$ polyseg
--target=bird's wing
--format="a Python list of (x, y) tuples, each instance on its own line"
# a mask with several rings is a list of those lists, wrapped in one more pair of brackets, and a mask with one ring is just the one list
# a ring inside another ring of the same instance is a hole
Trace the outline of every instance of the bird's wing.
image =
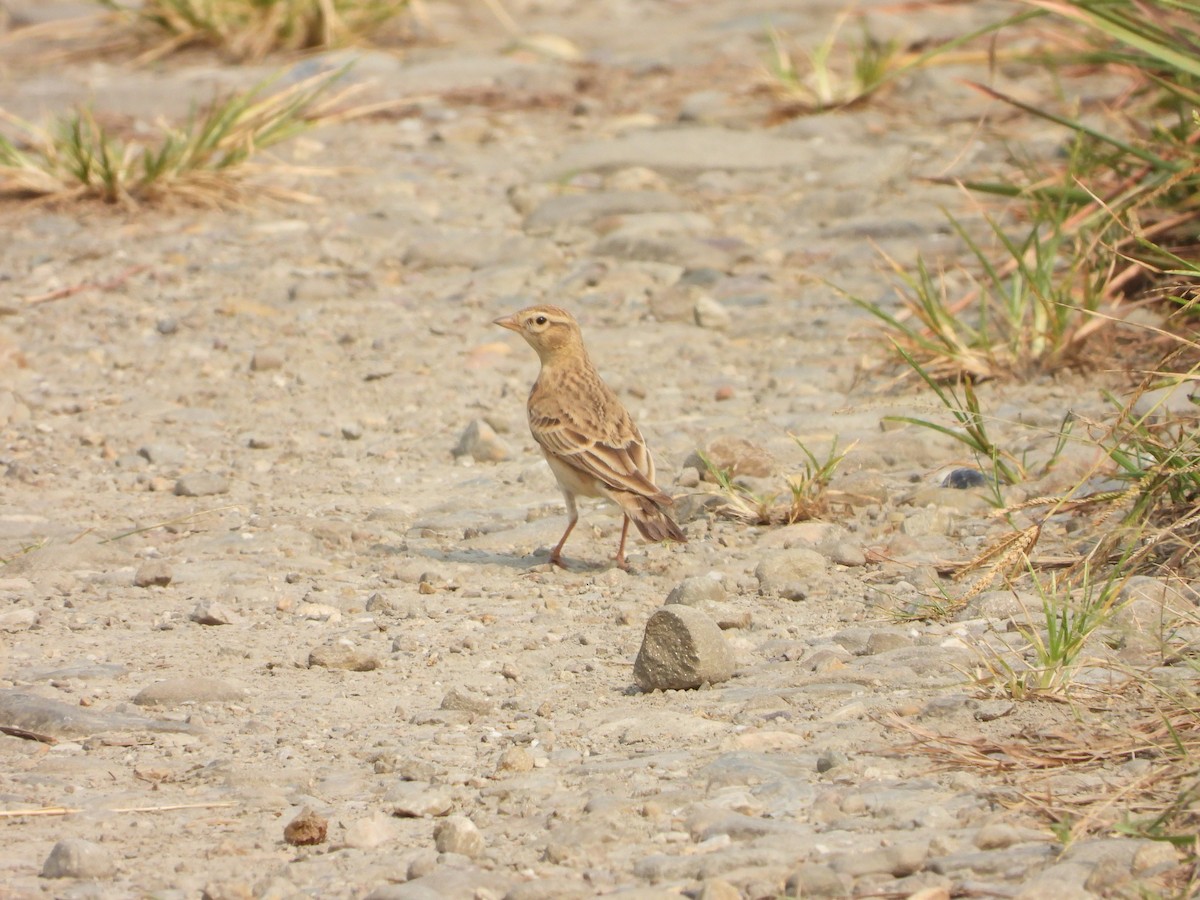
[(671, 503), (671, 498), (658, 488), (648, 475), (653, 472), (653, 465), (641, 434), (626, 414), (611, 427), (601, 430), (593, 423), (578, 421), (560, 409), (538, 409), (531, 406), (529, 413), (531, 432), (541, 447), (548, 453), (585, 474), (596, 478), (612, 489), (631, 492), (650, 498), (660, 503)]

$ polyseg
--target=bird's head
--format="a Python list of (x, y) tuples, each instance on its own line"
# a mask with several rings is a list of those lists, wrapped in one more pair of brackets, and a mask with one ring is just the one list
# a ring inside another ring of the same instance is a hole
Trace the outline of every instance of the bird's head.
[(550, 305), (539, 305), (526, 308), (507, 316), (496, 319), (493, 323), (519, 333), (534, 349), (543, 361), (563, 353), (572, 353), (582, 349), (582, 340), (579, 325), (573, 316), (565, 309)]

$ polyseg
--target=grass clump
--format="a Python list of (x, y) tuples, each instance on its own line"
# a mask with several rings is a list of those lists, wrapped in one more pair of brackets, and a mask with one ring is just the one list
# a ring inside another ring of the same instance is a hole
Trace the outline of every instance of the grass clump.
[(835, 61), (839, 35), (849, 16), (847, 11), (838, 16), (832, 29), (817, 47), (810, 51), (803, 51), (804, 63), (798, 65), (783, 36), (774, 28), (768, 31), (770, 51), (766, 64), (768, 86), (795, 112), (816, 112), (856, 105), (865, 100), (885, 85), (902, 65), (900, 47), (897, 41), (880, 42), (863, 25), (861, 42), (846, 49), (846, 60)]
[(272, 80), (212, 105), (207, 110), (193, 114), (182, 127), (161, 126), (157, 142), (114, 136), (91, 110), (80, 109), (45, 130), (0, 111), (0, 120), (13, 127), (21, 137), (14, 139), (0, 135), (0, 197), (64, 201), (87, 199), (130, 205), (177, 198), (200, 203), (219, 203), (237, 199), (240, 181), (254, 155), (332, 117), (334, 107), (341, 97), (329, 95), (332, 86), (344, 73), (344, 69), (309, 77), (283, 89), (269, 93)]
[(336, 47), (364, 39), (409, 11), (409, 0), (148, 0), (131, 6), (116, 0), (98, 0), (101, 5), (131, 21), (155, 41), (155, 45), (142, 59), (152, 59), (185, 47), (207, 47), (216, 49), (237, 61), (254, 61), (278, 51), (297, 51)]
[[(1123, 397), (1095, 421), (1077, 418), (1059, 428), (1051, 463), (1069, 441), (1089, 463), (1044, 497), (1027, 490), (1000, 511), (1008, 526), (958, 572), (973, 577), (957, 598), (945, 598), (917, 613), (951, 617), (998, 580), (1015, 590), (1032, 585), (1036, 598), (1014, 624), (1019, 640), (990, 642), (974, 675), (985, 691), (1016, 700), (1050, 699), (1062, 703), (1063, 717), (1040, 732), (994, 727), (977, 735), (942, 734), (896, 721), (916, 737), (913, 746), (946, 764), (1010, 772), (1011, 806), (1039, 811), (1065, 843), (1087, 835), (1122, 833), (1169, 842), (1184, 851), (1179, 868), (1154, 889), (1159, 896), (1192, 896), (1200, 878), (1195, 809), (1200, 790), (1197, 640), (1200, 628), (1189, 587), (1200, 577), (1200, 434), (1196, 409), (1154, 398), (1162, 387), (1185, 391), (1200, 378), (1200, 346), (1196, 299), (1200, 291), (1200, 3), (1194, 0), (1024, 0), (1024, 12), (992, 29), (998, 42), (1017, 19), (1041, 29), (1042, 43), (1028, 59), (1054, 73), (1125, 75), (1126, 87), (1106, 103), (1104, 119), (1056, 96), (1043, 101), (1019, 100), (978, 84), (979, 92), (1063, 130), (1062, 152), (1037, 164), (1021, 161), (1008, 178), (960, 182), (975, 196), (1006, 204), (1002, 213), (985, 215), (978, 231), (950, 219), (967, 261), (951, 275), (919, 261), (909, 270), (889, 260), (901, 288), (900, 308), (863, 303), (881, 324), (898, 360), (950, 411), (950, 425), (913, 418), (905, 420), (955, 438), (991, 467), (996, 483), (1026, 484), (1040, 473), (989, 434), (979, 383), (1052, 377), (1066, 369), (1104, 371), (1109, 382), (1124, 378)], [(1104, 790), (1054, 798), (1042, 776), (1063, 768), (1104, 773)], [(1141, 573), (1188, 598), (1186, 612), (1126, 590)], [(1145, 603), (1162, 613), (1162, 633), (1149, 633), (1126, 613)], [(1126, 324), (1132, 312), (1149, 308), (1163, 324)], [(1054, 557), (1042, 550), (1049, 534), (1059, 540)], [(1145, 770), (1123, 770), (1135, 758), (1151, 762)]]
[(716, 485), (720, 501), (716, 511), (728, 518), (755, 525), (790, 524), (819, 518), (828, 512), (837, 498), (837, 492), (830, 489), (832, 478), (853, 448), (853, 444), (839, 452), (836, 437), (824, 458), (818, 456), (795, 435), (790, 435), (805, 457), (802, 468), (786, 478), (787, 494), (781, 492), (759, 493), (737, 477), (733, 471), (721, 467), (702, 451), (697, 450), (696, 455), (704, 467), (707, 475)]

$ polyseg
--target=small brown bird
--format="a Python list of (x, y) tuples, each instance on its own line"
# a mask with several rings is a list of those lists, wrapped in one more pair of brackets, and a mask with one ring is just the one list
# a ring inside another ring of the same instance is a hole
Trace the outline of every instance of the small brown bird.
[(527, 410), (531, 430), (557, 480), (565, 499), (569, 522), (549, 561), (563, 567), (560, 552), (578, 520), (576, 497), (603, 497), (615, 503), (625, 515), (615, 562), (625, 568), (624, 550), (630, 520), (647, 540), (686, 542), (686, 536), (664, 509), (673, 505), (673, 498), (654, 485), (654, 463), (639, 430), (613, 391), (602, 381), (586, 351), (578, 323), (567, 310), (551, 305), (538, 305), (495, 320), (495, 324), (519, 333), (533, 348), (540, 358), (541, 370), (529, 396)]

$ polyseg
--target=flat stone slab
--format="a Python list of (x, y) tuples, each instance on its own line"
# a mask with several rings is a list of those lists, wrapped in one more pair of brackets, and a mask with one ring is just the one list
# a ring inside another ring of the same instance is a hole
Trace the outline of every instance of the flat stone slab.
[(558, 178), (581, 171), (604, 170), (641, 166), (664, 172), (688, 172), (718, 169), (741, 171), (810, 167), (820, 162), (822, 155), (811, 142), (777, 137), (767, 133), (738, 131), (716, 127), (690, 127), (637, 132), (609, 140), (584, 143), (568, 148), (552, 167), (552, 178)]

